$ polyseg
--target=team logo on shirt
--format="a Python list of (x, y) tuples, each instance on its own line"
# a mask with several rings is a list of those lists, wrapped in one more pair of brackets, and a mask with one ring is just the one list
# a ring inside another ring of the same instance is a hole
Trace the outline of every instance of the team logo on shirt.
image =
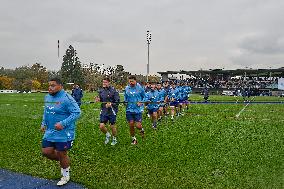
[(54, 104), (59, 105), (61, 104), (61, 102), (57, 102)]

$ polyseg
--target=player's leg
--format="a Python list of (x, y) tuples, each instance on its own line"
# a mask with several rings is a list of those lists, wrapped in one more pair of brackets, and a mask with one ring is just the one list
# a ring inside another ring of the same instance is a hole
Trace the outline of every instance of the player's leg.
[(148, 112), (149, 110), (150, 117), (152, 124), (152, 128), (154, 128), (154, 123), (155, 119), (153, 115), (154, 111), (154, 109), (149, 109)]
[(137, 140), (135, 136), (135, 129), (134, 125), (135, 125), (134, 117), (134, 113), (128, 112), (126, 112), (126, 118), (128, 122), (130, 131), (130, 135), (132, 139), (132, 143), (130, 144), (137, 144)]
[(67, 184), (70, 179), (70, 159), (68, 155), (68, 150), (71, 149), (73, 142), (74, 141), (68, 141), (66, 142), (56, 142), (56, 148), (59, 159), (59, 163), (60, 163), (62, 177), (60, 181), (56, 184), (59, 186), (61, 186)]
[(152, 112), (151, 116), (153, 125), (152, 126), (153, 129), (156, 129), (157, 127), (157, 109), (154, 109)]
[(108, 121), (109, 119), (107, 115), (102, 115), (101, 113), (100, 118), (100, 122), (99, 127), (102, 133), (104, 133), (106, 137), (105, 138), (105, 144), (108, 144), (110, 140), (111, 135), (110, 134), (107, 129), (105, 125)]
[(46, 157), (51, 160), (59, 161), (58, 154), (57, 156), (57, 151), (55, 149), (54, 143), (46, 140), (42, 140), (42, 155)]
[(172, 103), (172, 105), (170, 105), (171, 113), (171, 119), (174, 119), (175, 111), (175, 107)]
[(182, 101), (179, 101), (178, 104), (178, 115), (180, 116), (182, 112)]
[(186, 107), (186, 98), (184, 98), (182, 102), (182, 112), (184, 112)]
[(169, 104), (165, 104), (164, 109), (164, 114), (166, 117), (169, 113), (168, 110)]
[(142, 125), (142, 113), (136, 113), (134, 119), (134, 120), (136, 124), (136, 127), (139, 131), (140, 129), (140, 133), (143, 140), (145, 136), (145, 132), (144, 129)]
[(116, 119), (116, 115), (111, 115), (110, 118), (109, 123), (110, 121), (110, 126), (112, 131), (112, 135), (113, 137), (111, 145), (113, 145), (117, 144), (117, 134)]
[(164, 105), (160, 105), (159, 109), (158, 110), (158, 120), (159, 120), (163, 117)]
[(188, 97), (186, 101), (185, 100), (186, 105), (186, 109), (189, 110), (189, 102)]
[(179, 102), (177, 101), (176, 100), (175, 105), (176, 115), (178, 116), (180, 112), (179, 111), (180, 107), (179, 109)]

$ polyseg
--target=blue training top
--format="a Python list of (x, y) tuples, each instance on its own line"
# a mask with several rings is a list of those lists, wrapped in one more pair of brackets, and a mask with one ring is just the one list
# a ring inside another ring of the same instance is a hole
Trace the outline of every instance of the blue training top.
[(173, 97), (175, 101), (178, 101), (180, 98), (180, 92), (179, 88), (175, 87), (177, 88), (171, 88), (171, 91), (170, 89), (168, 96), (169, 94), (170, 101)]
[[(74, 140), (75, 136), (75, 122), (80, 116), (81, 112), (79, 107), (73, 97), (62, 89), (62, 90), (57, 93), (53, 96), (49, 94), (45, 96), (45, 100), (44, 112), (43, 116), (42, 127), (46, 126), (46, 130), (43, 139), (53, 142), (65, 142), (69, 141)], [(63, 126), (63, 130), (55, 130), (55, 124), (59, 122)]]
[(138, 113), (142, 113), (144, 109), (144, 106), (138, 106), (137, 103), (139, 102), (143, 102), (145, 97), (145, 92), (141, 85), (137, 83), (134, 87), (132, 87), (129, 85), (125, 88), (124, 97), (124, 101), (127, 102), (126, 112)]
[(160, 101), (163, 102), (164, 102), (167, 95), (167, 92), (163, 89), (159, 89), (161, 90), (157, 90), (159, 94)]
[(156, 90), (150, 90), (150, 91), (146, 93), (145, 102), (149, 102), (147, 106), (148, 109), (157, 109), (159, 106), (160, 105), (156, 102), (160, 102), (160, 96), (158, 91)]

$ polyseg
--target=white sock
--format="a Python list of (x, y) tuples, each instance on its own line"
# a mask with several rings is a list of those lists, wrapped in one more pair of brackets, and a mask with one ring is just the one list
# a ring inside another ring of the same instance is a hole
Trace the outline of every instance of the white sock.
[(70, 172), (70, 167), (69, 167), (65, 169), (61, 168), (62, 176), (67, 177), (65, 176), (70, 176), (69, 170)]
[(116, 137), (113, 136), (113, 140), (116, 140)]
[(134, 136), (133, 135), (132, 140), (136, 140), (136, 137)]
[(109, 132), (107, 132), (106, 135), (106, 137), (110, 137), (111, 136)]

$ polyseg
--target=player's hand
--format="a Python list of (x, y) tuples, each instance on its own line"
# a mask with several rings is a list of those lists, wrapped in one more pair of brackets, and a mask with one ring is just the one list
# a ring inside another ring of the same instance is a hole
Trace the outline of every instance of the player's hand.
[(105, 108), (109, 108), (113, 105), (109, 102), (108, 103), (107, 102), (105, 106), (107, 107)]
[(58, 130), (62, 130), (63, 128), (63, 127), (59, 122), (55, 124), (55, 129)]
[(95, 102), (100, 102), (100, 98), (97, 96), (98, 97), (94, 97)]
[(137, 104), (138, 106), (142, 106), (144, 104), (142, 102), (138, 102)]
[(44, 133), (45, 133), (46, 128), (44, 127), (46, 126), (42, 127), (41, 127), (40, 131)]

